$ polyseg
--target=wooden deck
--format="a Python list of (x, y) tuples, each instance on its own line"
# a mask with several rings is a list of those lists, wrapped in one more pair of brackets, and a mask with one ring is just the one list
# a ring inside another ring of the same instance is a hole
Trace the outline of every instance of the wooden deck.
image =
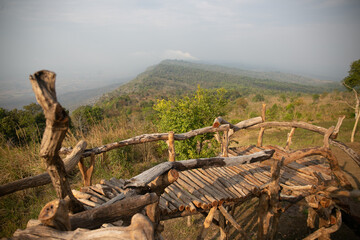
[[(179, 177), (177, 181), (166, 188), (164, 193), (161, 195), (159, 205), (161, 213), (169, 218), (173, 215), (179, 216), (180, 212), (189, 212), (194, 213), (200, 211), (205, 211), (214, 206), (233, 203), (240, 203), (255, 196), (264, 188), (268, 185), (271, 177), (270, 170), (270, 166), (262, 163), (253, 163), (229, 167), (217, 167), (205, 169), (194, 169), (179, 172)], [(322, 158), (318, 156), (298, 160), (282, 167), (280, 181), (283, 188), (282, 194), (295, 197), (300, 193), (293, 189), (297, 187), (304, 188), (311, 188), (317, 185), (318, 179), (331, 180), (331, 171), (327, 162)], [(117, 196), (117, 199), (121, 199), (119, 195), (123, 192), (124, 180), (113, 178), (109, 180), (102, 180), (100, 184), (82, 188), (82, 193), (73, 190), (75, 196), (89, 208), (96, 207), (106, 203)], [(231, 149), (232, 155), (244, 155), (253, 153), (267, 149), (250, 146), (251, 147)]]

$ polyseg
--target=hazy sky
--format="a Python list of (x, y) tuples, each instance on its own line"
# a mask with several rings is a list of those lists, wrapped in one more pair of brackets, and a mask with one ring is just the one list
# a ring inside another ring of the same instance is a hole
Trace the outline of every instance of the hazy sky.
[(95, 81), (105, 83), (111, 80), (137, 75), (147, 67), (167, 58), (174, 59), (197, 60), (215, 63), (230, 63), (234, 66), (252, 66), (253, 68), (288, 72), (322, 77), (326, 79), (339, 80), (346, 76), (351, 62), (360, 58), (360, 0), (274, 0), (212, 0), (206, 1), (184, 0), (87, 0), (56, 0), (0, 0), (0, 83), (5, 88), (12, 85), (20, 86), (19, 82), (28, 84), (28, 75), (40, 69), (48, 69), (56, 72), (58, 76), (58, 84), (69, 84), (74, 82), (89, 83)]

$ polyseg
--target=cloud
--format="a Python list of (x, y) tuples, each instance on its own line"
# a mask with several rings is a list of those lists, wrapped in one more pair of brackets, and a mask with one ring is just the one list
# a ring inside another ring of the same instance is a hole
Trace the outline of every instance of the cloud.
[(199, 59), (193, 56), (188, 52), (184, 52), (180, 50), (166, 50), (163, 55), (163, 58), (168, 59), (174, 59), (191, 60), (197, 60)]

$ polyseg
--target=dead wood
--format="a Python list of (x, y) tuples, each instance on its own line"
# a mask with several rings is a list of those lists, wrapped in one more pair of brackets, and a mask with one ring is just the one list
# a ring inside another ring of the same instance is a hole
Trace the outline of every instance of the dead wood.
[(86, 167), (84, 162), (84, 158), (81, 158), (78, 164), (79, 169), (82, 176), (83, 182), (84, 187), (91, 186), (92, 184), (92, 174), (94, 169), (95, 161), (95, 154), (92, 154), (90, 158), (90, 163), (89, 167)]
[[(49, 174), (48, 173), (45, 173), (34, 176), (25, 178), (9, 183), (0, 186), (0, 197), (14, 192), (29, 188), (37, 187), (51, 183), (51, 178)], [(71, 154), (67, 156), (64, 160), (64, 162), (65, 168), (67, 173), (71, 172), (77, 164), (80, 158), (82, 153), (86, 147), (86, 145), (87, 145), (85, 141), (80, 141), (75, 147)]]
[[(145, 134), (124, 140), (117, 142), (106, 144), (102, 146), (97, 147), (90, 149), (86, 149), (81, 157), (89, 157), (93, 153), (96, 155), (105, 152), (118, 148), (131, 145), (140, 144), (148, 142), (151, 142), (163, 140), (169, 140), (169, 133), (155, 133), (153, 134)], [(218, 127), (219, 128), (214, 128), (211, 126), (195, 130), (190, 131), (186, 133), (178, 134), (174, 134), (174, 140), (185, 140), (196, 136), (201, 135), (206, 133), (219, 132), (223, 131), (229, 128), (229, 125), (224, 124)], [(62, 148), (61, 153), (66, 153), (70, 151), (70, 150), (66, 148)]]
[(247, 235), (245, 231), (242, 228), (236, 221), (228, 212), (221, 204), (219, 207), (218, 205), (218, 208), (224, 217), (237, 229), (240, 233), (241, 238), (243, 239), (247, 239)]
[(127, 227), (111, 227), (103, 228), (91, 231), (86, 229), (78, 229), (74, 231), (61, 231), (45, 226), (41, 225), (28, 228), (24, 230), (17, 230), (14, 234), (14, 239), (54, 239), (65, 240), (76, 239), (80, 240), (91, 239), (108, 239), (125, 240), (129, 239), (136, 240), (136, 239), (153, 240), (154, 238), (154, 229), (152, 224), (150, 220), (146, 217), (141, 214), (137, 213), (132, 217), (131, 221), (131, 225)]
[(149, 188), (150, 186), (150, 191), (155, 193), (159, 196), (163, 193), (165, 188), (177, 180), (179, 176), (179, 173), (174, 169), (170, 169), (168, 172), (161, 175), (148, 184)]
[(257, 239), (275, 239), (277, 232), (279, 219), (281, 214), (281, 208), (279, 198), (280, 200), (280, 169), (283, 164), (284, 158), (280, 160), (274, 160), (271, 169), (271, 182), (267, 188), (263, 190), (259, 198), (258, 219), (258, 228)]
[(64, 164), (59, 155), (59, 151), (61, 147), (62, 142), (65, 137), (68, 128), (69, 118), (66, 112), (57, 100), (55, 88), (55, 83), (56, 73), (45, 70), (42, 70), (30, 75), (30, 81), (37, 100), (43, 109), (46, 120), (46, 126), (41, 144), (40, 156), (45, 160), (47, 167), (47, 171), (50, 176), (57, 195), (60, 199), (70, 198), (69, 207), (72, 212), (76, 212), (84, 210), (82, 205), (73, 195), (68, 181), (66, 176), (66, 172)]
[(169, 160), (170, 162), (174, 162), (175, 160), (175, 156), (176, 156), (175, 152), (174, 141), (174, 131), (173, 133), (172, 131), (168, 133), (168, 140), (167, 142), (168, 146)]
[(172, 162), (165, 162), (157, 165), (132, 178), (126, 182), (125, 187), (140, 187), (145, 186), (157, 177), (161, 175), (165, 172), (171, 169), (182, 171), (197, 168), (206, 168), (226, 166), (231, 166), (248, 163), (252, 163), (258, 161), (262, 161), (271, 158), (275, 150), (265, 150), (253, 154), (247, 155), (224, 158), (225, 157), (219, 157), (198, 159), (194, 159)]
[(70, 229), (70, 225), (68, 207), (66, 202), (62, 199), (58, 200), (58, 199), (50, 202), (46, 204), (40, 212), (39, 216), (39, 220), (45, 225), (48, 226), (53, 227), (58, 230), (65, 231), (69, 231)]
[(160, 198), (154, 193), (148, 193), (144, 195), (137, 195), (128, 197), (122, 200), (116, 202), (110, 205), (101, 206), (85, 211), (75, 214), (70, 216), (71, 229), (74, 230), (78, 228), (82, 228), (93, 229), (100, 227), (102, 224), (114, 222), (120, 220), (129, 221), (133, 215), (140, 212), (146, 205), (154, 203)]

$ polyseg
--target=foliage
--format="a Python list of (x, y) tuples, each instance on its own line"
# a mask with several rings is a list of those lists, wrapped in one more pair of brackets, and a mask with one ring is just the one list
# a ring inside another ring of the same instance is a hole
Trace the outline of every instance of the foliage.
[(80, 131), (81, 133), (86, 135), (90, 128), (90, 127), (104, 119), (104, 111), (102, 108), (95, 106), (94, 107), (90, 106), (81, 106), (74, 111), (71, 116), (73, 125), (74, 125), (76, 129)]
[(252, 99), (253, 102), (261, 102), (265, 100), (264, 96), (261, 94), (256, 94)]
[[(227, 105), (227, 101), (224, 96), (226, 92), (224, 89), (219, 89), (212, 91), (199, 88), (194, 95), (172, 100), (159, 100), (154, 107), (158, 115), (158, 122), (157, 124), (160, 131), (166, 132), (173, 131), (176, 133), (181, 133), (211, 125), (214, 119), (218, 116), (225, 114), (225, 106)], [(208, 144), (205, 144), (212, 138), (212, 134), (207, 134), (184, 141), (175, 141), (175, 147), (178, 159), (184, 159), (204, 157), (208, 157), (213, 154), (215, 150)]]
[(2, 141), (11, 144), (21, 144), (28, 143), (32, 141), (39, 141), (44, 131), (46, 123), (46, 120), (40, 105), (33, 103), (23, 107), (23, 110), (14, 109), (9, 111), (0, 107), (0, 133)]
[(348, 76), (343, 79), (343, 84), (347, 87), (353, 88), (358, 91), (360, 90), (360, 59), (355, 61), (351, 64), (351, 67), (348, 73)]

